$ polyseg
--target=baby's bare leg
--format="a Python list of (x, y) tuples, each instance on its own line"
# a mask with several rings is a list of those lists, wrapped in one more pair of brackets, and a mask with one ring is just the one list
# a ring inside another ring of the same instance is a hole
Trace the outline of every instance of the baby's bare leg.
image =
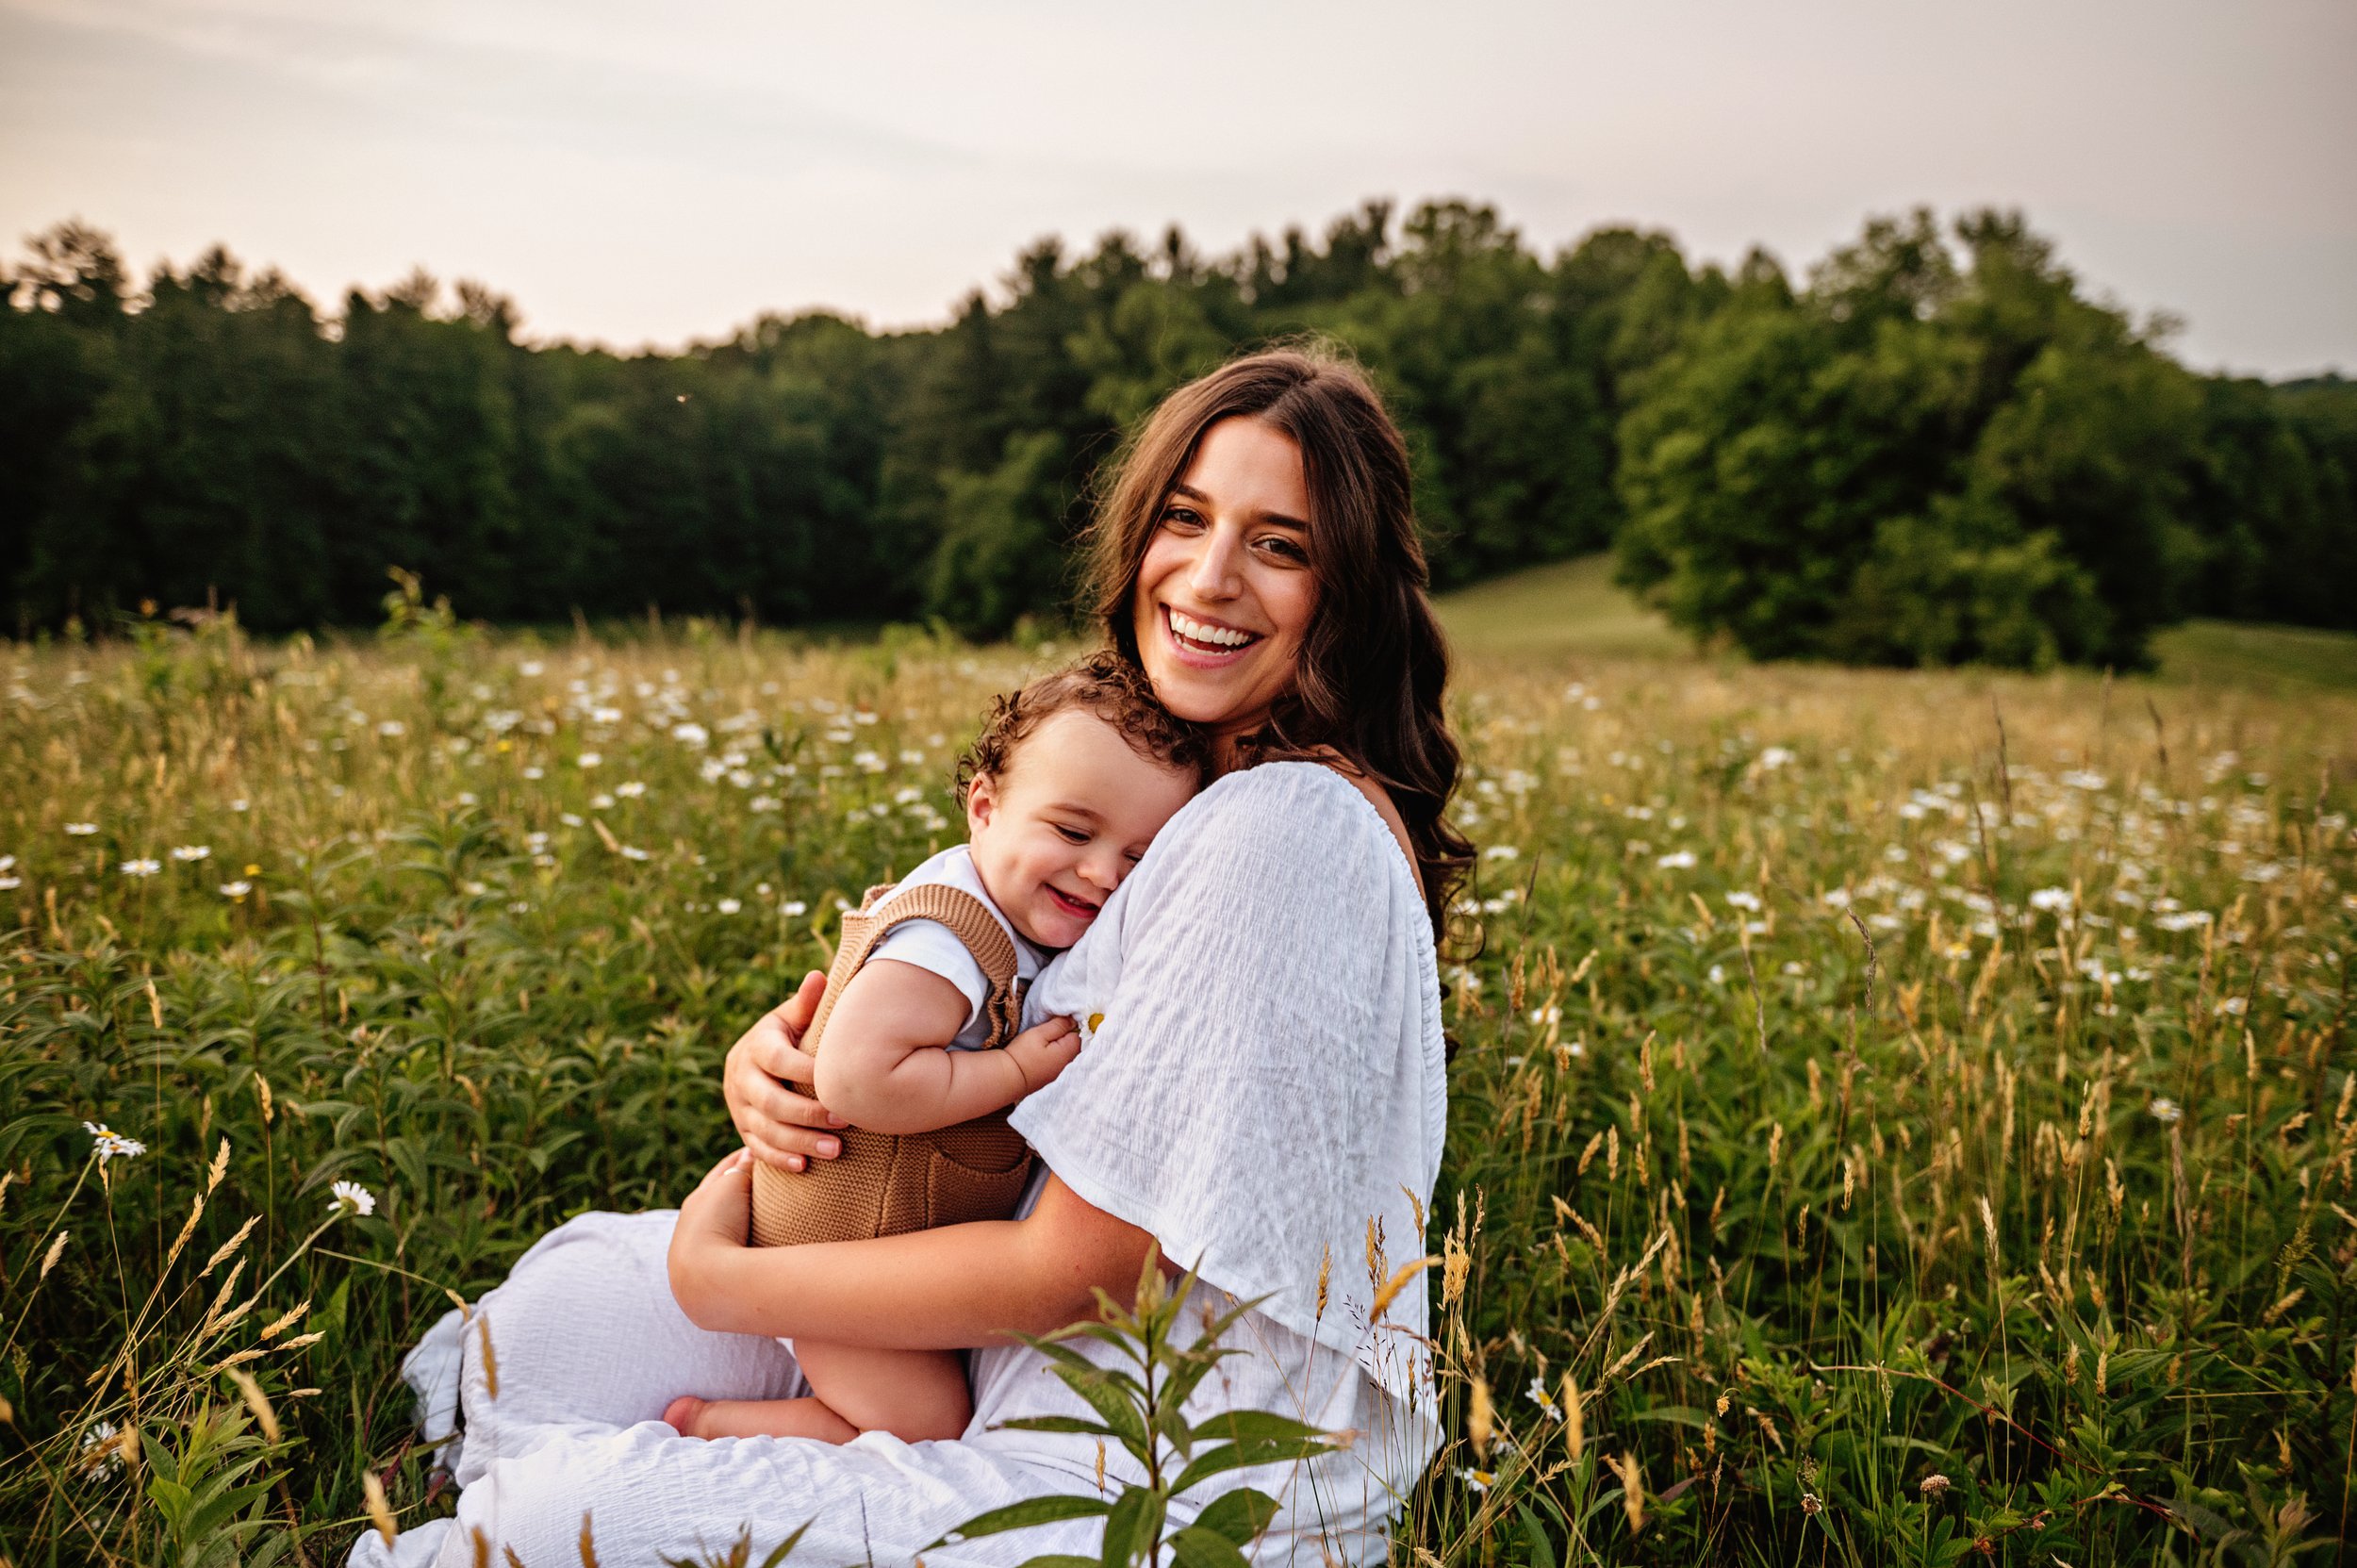
[(884, 1430), (908, 1442), (957, 1439), (963, 1435), (971, 1416), (971, 1400), (964, 1355), (951, 1351), (887, 1350), (798, 1339), (794, 1342), (797, 1358), (818, 1400), (858, 1431)]
[(666, 1410), (665, 1420), (684, 1435), (705, 1438), (766, 1436), (807, 1437), (838, 1444), (868, 1430), (883, 1430), (909, 1442), (961, 1437), (971, 1416), (971, 1403), (963, 1356), (953, 1352), (879, 1350), (796, 1339), (795, 1352), (816, 1397), (764, 1401), (706, 1401), (684, 1395)]
[(708, 1400), (684, 1395), (669, 1403), (663, 1420), (684, 1435), (706, 1439), (764, 1436), (805, 1437), (840, 1444), (857, 1435), (857, 1430), (833, 1413), (818, 1399), (810, 1397), (771, 1400)]

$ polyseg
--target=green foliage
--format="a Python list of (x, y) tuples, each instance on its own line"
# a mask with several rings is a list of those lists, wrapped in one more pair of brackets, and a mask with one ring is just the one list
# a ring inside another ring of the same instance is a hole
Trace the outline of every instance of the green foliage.
[(928, 610), (962, 634), (985, 636), (1005, 633), (1033, 606), (1058, 603), (1064, 598), (1062, 552), (1053, 530), (1065, 506), (1059, 484), (1063, 465), (1061, 440), (1053, 433), (1010, 437), (1002, 461), (987, 474), (950, 473), (943, 478), (943, 532), (932, 561)]
[(2357, 625), (2343, 582), (2357, 569), (2357, 399), (2334, 379), (2285, 388), (2190, 376), (2114, 311), (2091, 303), (2016, 217), (1970, 214), (1945, 238), (1927, 216), (1872, 222), (1796, 295), (1772, 257), (1692, 269), (1668, 235), (1601, 228), (1547, 260), (1488, 206), (1449, 199), (1407, 213), (1372, 202), (1311, 239), (1298, 229), (1207, 259), (1174, 227), (1150, 250), (1116, 231), (1083, 256), (1046, 239), (1018, 256), (997, 296), (970, 295), (942, 330), (879, 337), (832, 314), (762, 318), (728, 340), (637, 357), (519, 340), (516, 307), (474, 283), (448, 290), (421, 272), (322, 316), (274, 272), (254, 275), (219, 248), (137, 289), (103, 234), (60, 224), (0, 285), (0, 584), (20, 632), (107, 621), (133, 603), (228, 605), (257, 630), (368, 622), (388, 565), (420, 572), (473, 616), (497, 620), (717, 613), (788, 624), (934, 617), (978, 636), (1063, 608), (1069, 551), (1096, 467), (1164, 392), (1239, 350), (1306, 332), (1357, 353), (1385, 388), (1416, 456), (1416, 499), (1437, 582), (1447, 586), (1610, 546), (1678, 624), (1758, 652), (1875, 663), (2140, 663), (2151, 630), (2186, 611), (2326, 625)]
[(515, 306), (473, 283), (448, 289), (420, 273), (322, 314), (272, 272), (255, 276), (220, 249), (136, 288), (103, 235), (69, 223), (41, 237), (0, 288), (0, 504), (24, 526), (0, 534), (0, 593), (24, 632), (107, 620), (133, 603), (226, 604), (258, 631), (370, 623), (388, 565), (418, 572), (469, 615), (500, 621), (719, 613), (786, 624), (939, 617), (976, 635), (1003, 635), (1022, 617), (1058, 614), (1089, 480), (1124, 434), (1170, 388), (1244, 348), (1310, 332), (1359, 354), (1391, 394), (1419, 462), (1418, 493), (1437, 578), (1451, 584), (1607, 545), (1619, 524), (1614, 429), (1648, 371), (1738, 289), (1711, 268), (1693, 273), (1668, 236), (1603, 229), (1546, 262), (1488, 206), (1447, 200), (1408, 213), (1373, 202), (1310, 239), (1298, 230), (1207, 259), (1174, 228), (1150, 249), (1117, 232), (1082, 256), (1046, 240), (1020, 255), (997, 295), (968, 297), (944, 329), (880, 337), (826, 313), (760, 319), (730, 339), (640, 356), (519, 341)]
[(1619, 540), (1624, 581), (1645, 589), (1677, 624), (1758, 654), (1897, 664), (1987, 663), (2036, 669), (2056, 661), (2141, 668), (2152, 631), (2196, 607), (2331, 623), (2344, 613), (2288, 583), (2328, 580), (2357, 543), (2357, 505), (2312, 470), (2329, 437), (2305, 434), (2266, 390), (2197, 381), (2115, 310), (2085, 301), (2046, 245), (2011, 215), (1970, 213), (1954, 224), (1953, 251), (1925, 211), (1903, 224), (1883, 220), (1820, 267), (1802, 296), (1740, 290), (1665, 359), (1623, 425), (1619, 483), (1632, 518)]
[[(1173, 1339), (1195, 1279), (1191, 1272), (1173, 1285), (1163, 1278), (1160, 1255), (1149, 1251), (1130, 1310), (1097, 1291), (1098, 1317), (1025, 1342), (1049, 1360), (1057, 1375), (1099, 1416), (1023, 1418), (1006, 1424), (1014, 1429), (1092, 1435), (1127, 1452), (1146, 1479), (1143, 1485), (1120, 1484), (1113, 1496), (1047, 1495), (978, 1514), (926, 1549), (1046, 1524), (1091, 1518), (1103, 1520), (1100, 1568), (1148, 1568), (1168, 1560), (1190, 1568), (1236, 1568), (1278, 1511), (1277, 1500), (1249, 1487), (1227, 1488), (1197, 1510), (1193, 1523), (1170, 1529), (1171, 1504), (1205, 1483), (1236, 1469), (1307, 1460), (1332, 1447), (1330, 1436), (1305, 1423), (1270, 1412), (1230, 1411), (1193, 1425), (1183, 1420), (1184, 1402), (1224, 1358), (1244, 1352), (1215, 1343), (1256, 1303), (1242, 1303), (1205, 1322), (1191, 1345)], [(1068, 1342), (1084, 1337), (1113, 1347), (1122, 1363), (1105, 1366), (1072, 1350)], [(1052, 1555), (1031, 1558), (1026, 1568), (1048, 1568), (1087, 1560)]]

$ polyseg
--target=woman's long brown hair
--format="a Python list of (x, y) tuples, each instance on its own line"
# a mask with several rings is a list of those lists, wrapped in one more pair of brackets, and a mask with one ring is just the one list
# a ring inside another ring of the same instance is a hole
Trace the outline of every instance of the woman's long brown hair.
[(1277, 703), (1264, 729), (1242, 742), (1244, 754), (1259, 762), (1329, 751), (1388, 790), (1406, 824), (1437, 938), (1444, 933), (1449, 904), (1474, 858), (1471, 843), (1444, 816), (1462, 763), (1442, 704), (1450, 665), (1446, 645), (1427, 596), (1429, 571), (1414, 524), (1407, 446), (1373, 388), (1356, 366), (1323, 347), (1279, 349), (1241, 357), (1169, 394), (1126, 444), (1102, 479), (1089, 542), (1086, 602), (1117, 650), (1138, 661), (1132, 605), (1144, 557), (1171, 491), (1211, 425), (1228, 417), (1255, 418), (1291, 437), (1301, 451), (1309, 499), (1309, 555), (1317, 588), (1316, 612), (1303, 640), (1294, 689)]

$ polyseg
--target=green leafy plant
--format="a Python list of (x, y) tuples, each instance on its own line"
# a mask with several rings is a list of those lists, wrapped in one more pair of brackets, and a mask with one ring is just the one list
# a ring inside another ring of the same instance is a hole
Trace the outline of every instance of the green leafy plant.
[[(1131, 1311), (1099, 1290), (1097, 1317), (1026, 1342), (1052, 1361), (1058, 1375), (1098, 1416), (1023, 1418), (1004, 1424), (1015, 1429), (1095, 1436), (1125, 1449), (1146, 1477), (1145, 1485), (1118, 1485), (1111, 1495), (1061, 1494), (1033, 1498), (978, 1515), (928, 1548), (1047, 1524), (1096, 1517), (1105, 1521), (1099, 1558), (1050, 1553), (1030, 1559), (1025, 1568), (1128, 1568), (1171, 1560), (1189, 1568), (1243, 1568), (1244, 1549), (1267, 1528), (1279, 1508), (1275, 1498), (1249, 1486), (1227, 1489), (1201, 1508), (1192, 1523), (1172, 1529), (1171, 1504), (1218, 1477), (1241, 1468), (1307, 1460), (1334, 1446), (1329, 1435), (1305, 1422), (1265, 1411), (1227, 1411), (1191, 1425), (1182, 1414), (1186, 1399), (1221, 1360), (1241, 1352), (1217, 1341), (1255, 1302), (1241, 1302), (1210, 1321), (1192, 1345), (1180, 1345), (1173, 1336), (1195, 1277), (1190, 1272), (1173, 1289), (1163, 1279), (1159, 1252), (1149, 1252)], [(1066, 1342), (1094, 1338), (1119, 1352), (1120, 1362), (1109, 1366), (1086, 1358)]]

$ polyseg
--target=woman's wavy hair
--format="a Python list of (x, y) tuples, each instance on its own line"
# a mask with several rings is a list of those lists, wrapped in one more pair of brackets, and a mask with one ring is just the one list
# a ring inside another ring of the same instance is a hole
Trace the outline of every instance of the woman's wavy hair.
[(1304, 638), (1294, 688), (1274, 707), (1267, 726), (1242, 744), (1253, 763), (1329, 751), (1386, 788), (1401, 812), (1421, 875), (1436, 938), (1445, 933), (1447, 910), (1474, 858), (1471, 843), (1444, 816), (1462, 761), (1442, 704), (1450, 664), (1446, 644), (1427, 597), (1429, 572), (1414, 521), (1407, 445), (1362, 371), (1335, 349), (1315, 343), (1282, 347), (1237, 358), (1166, 396), (1100, 475), (1088, 548), (1084, 607), (1099, 619), (1111, 643), (1132, 662), (1139, 660), (1131, 609), (1142, 564), (1166, 501), (1211, 425), (1229, 417), (1256, 418), (1292, 438), (1301, 450), (1310, 505), (1308, 547), (1317, 588), (1316, 612)]

